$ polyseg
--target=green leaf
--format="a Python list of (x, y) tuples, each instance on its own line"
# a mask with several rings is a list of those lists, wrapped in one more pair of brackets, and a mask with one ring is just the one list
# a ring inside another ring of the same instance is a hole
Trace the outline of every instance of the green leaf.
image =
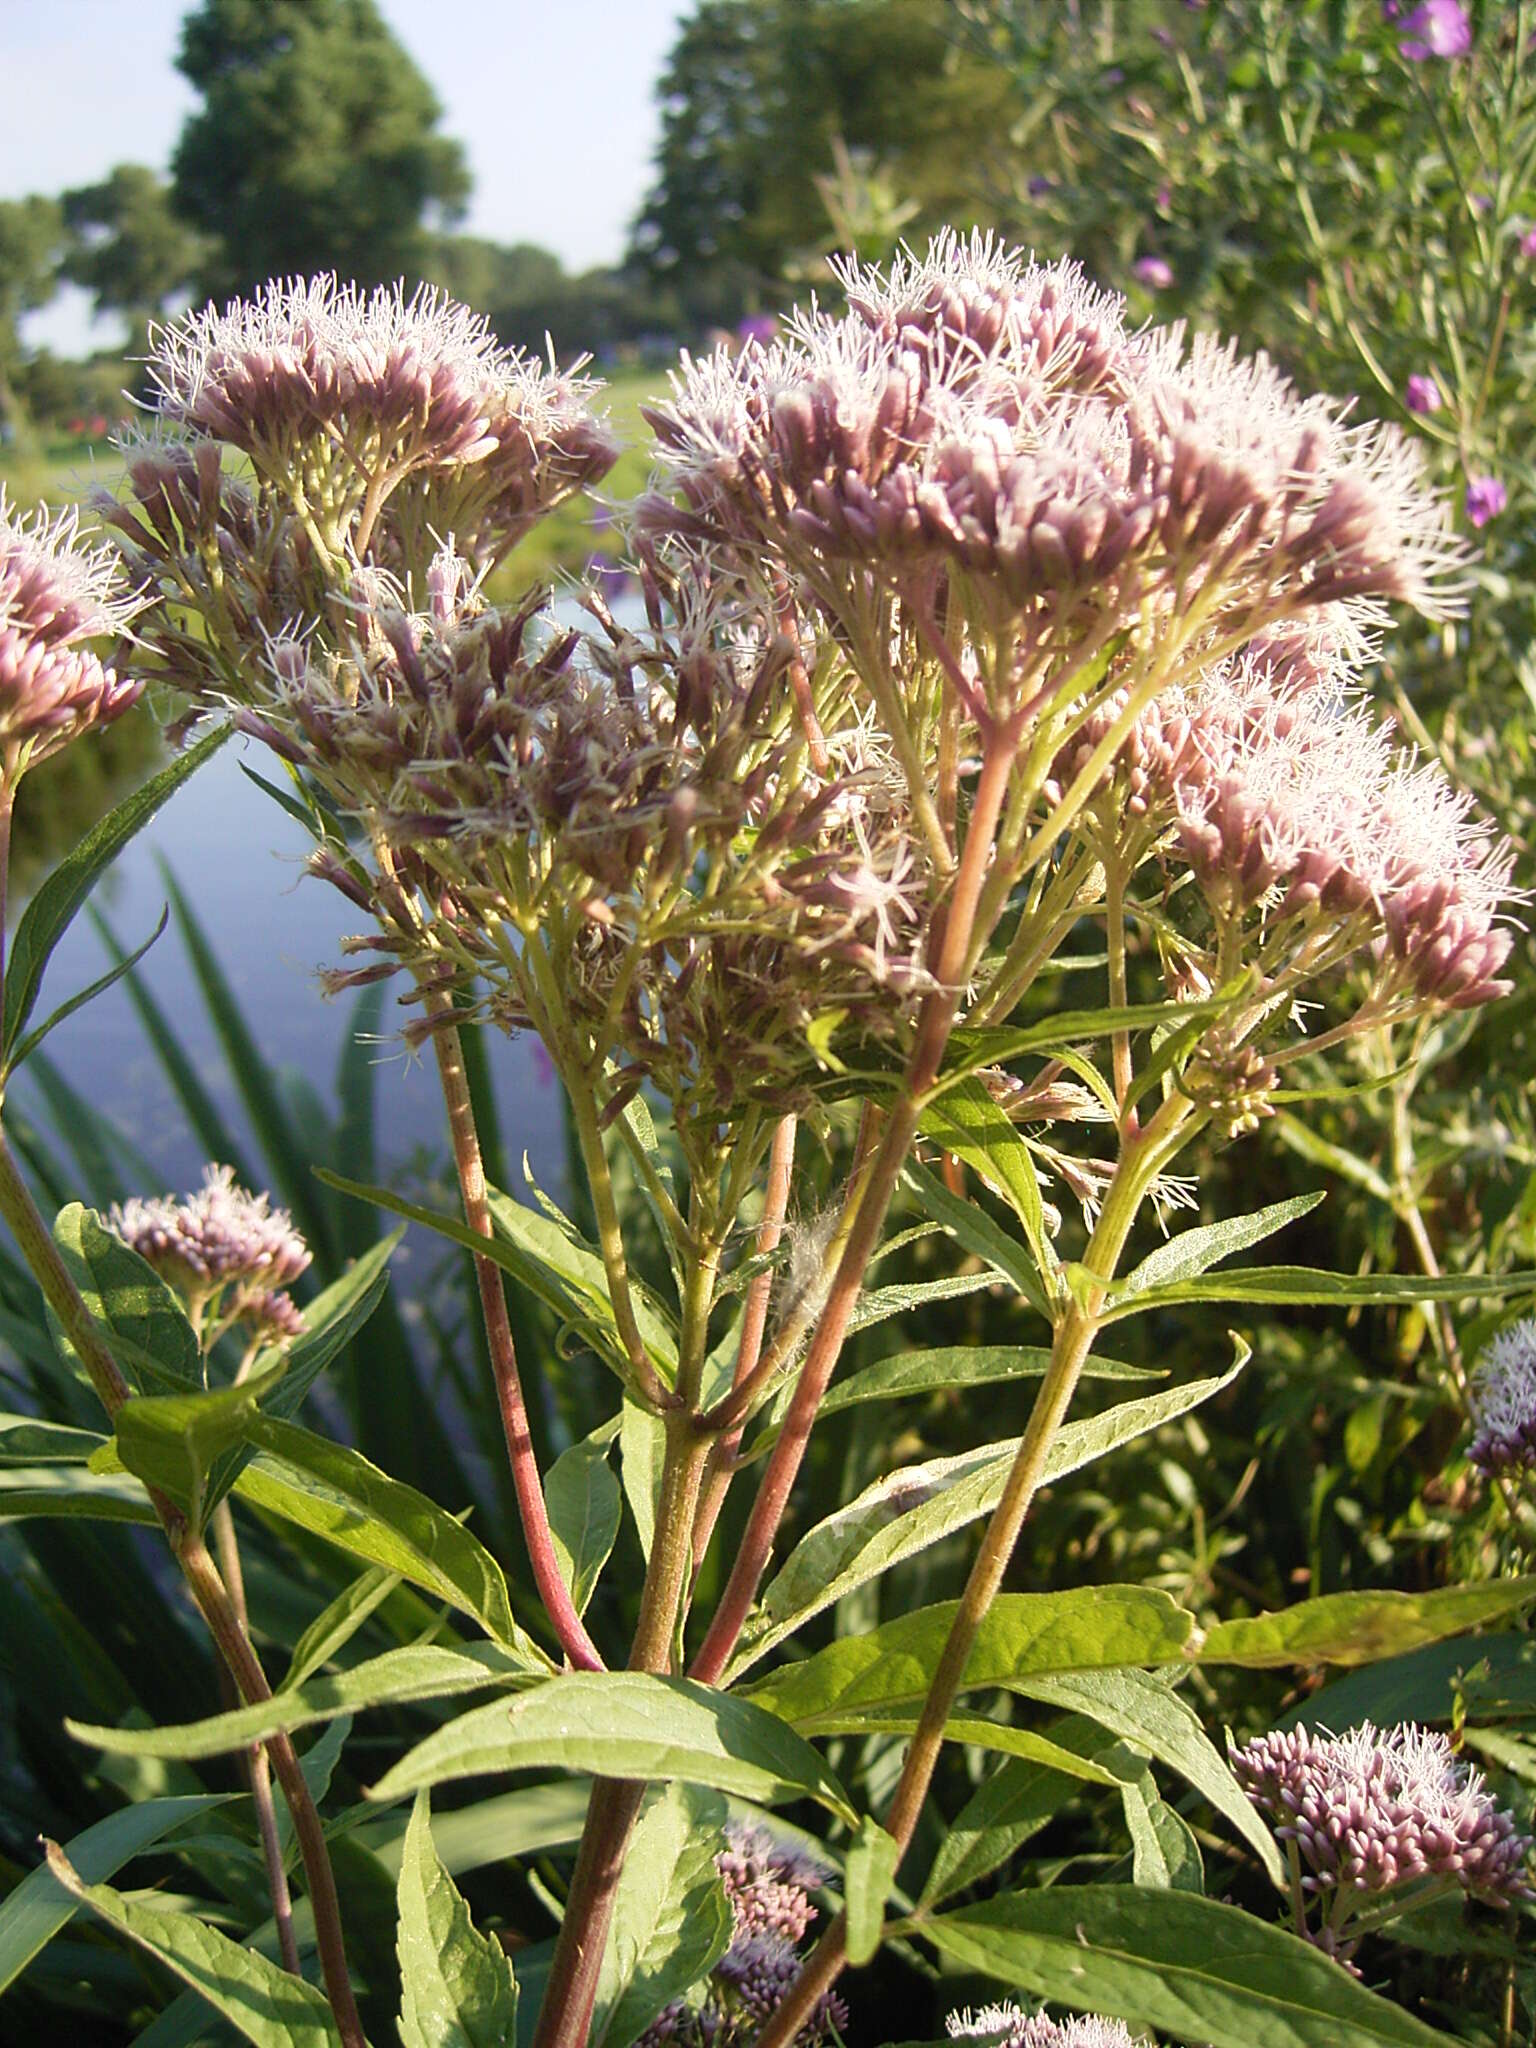
[[(981, 1625), (965, 1671), (965, 1689), (1024, 1688), (1038, 1675), (1125, 1665), (1140, 1666), (1183, 1661), (1195, 1626), (1193, 1616), (1162, 1592), (1130, 1586), (1105, 1585), (1054, 1593), (999, 1595)], [(858, 1637), (843, 1638), (752, 1686), (745, 1697), (810, 1736), (851, 1712), (919, 1704), (926, 1694), (959, 1606), (953, 1600), (900, 1616)]]
[(1185, 1302), (1236, 1302), (1333, 1307), (1398, 1304), (1436, 1300), (1454, 1301), (1536, 1292), (1536, 1272), (1526, 1271), (1500, 1275), (1470, 1274), (1435, 1278), (1393, 1274), (1345, 1275), (1309, 1268), (1274, 1266), (1230, 1271), (1149, 1287), (1128, 1300), (1117, 1297), (1106, 1304), (1099, 1321), (1104, 1325), (1156, 1307)]
[[(89, 1313), (102, 1327), (115, 1360), (137, 1392), (202, 1388), (202, 1361), (197, 1339), (179, 1299), (141, 1257), (105, 1228), (95, 1212), (76, 1202), (60, 1210), (53, 1229), (54, 1240)], [(74, 1355), (60, 1337), (60, 1344), (71, 1363)]]
[(1143, 1768), (1121, 1786), (1122, 1804), (1133, 1849), (1133, 1876), (1136, 1886), (1204, 1893), (1204, 1871), (1198, 1843), (1191, 1829), (1174, 1808), (1160, 1797), (1152, 1772)]
[[(404, 1200), (387, 1188), (352, 1181), (318, 1168), (316, 1176), (328, 1186), (420, 1224), (469, 1251), (486, 1256), (553, 1309), (566, 1325), (580, 1332), (606, 1362), (621, 1373), (627, 1369), (627, 1358), (619, 1338), (600, 1257), (550, 1218), (528, 1209), (493, 1189), (488, 1195), (497, 1235), (487, 1240), (459, 1219)], [(634, 1302), (638, 1327), (653, 1362), (669, 1379), (676, 1369), (676, 1336), (662, 1314), (638, 1288)]]
[(433, 1847), (428, 1799), (424, 1792), (416, 1800), (404, 1841), (398, 1880), (398, 1955), (402, 1985), (400, 2048), (503, 2048), (515, 2039), (517, 1989), (512, 1966), (501, 1946), (475, 1929), (469, 1910)]
[(1062, 1886), (990, 1899), (926, 1921), (921, 1929), (949, 1961), (1023, 1991), (1216, 2048), (1450, 2048), (1450, 2039), (1365, 1988), (1310, 1944), (1245, 1912), (1187, 1892), (1095, 1885)]
[(123, 1467), (149, 1486), (160, 1489), (186, 1508), (194, 1530), (200, 1532), (220, 1495), (208, 1485), (210, 1470), (221, 1457), (250, 1434), (261, 1397), (286, 1372), (286, 1360), (279, 1358), (265, 1371), (239, 1383), (214, 1390), (129, 1398), (115, 1417), (115, 1442)]
[(165, 906), (153, 931), (132, 954), (123, 958), (55, 1009), (44, 1022), (26, 1035), (10, 1054), (6, 1067), (7, 1075), (13, 1074), (58, 1025), (116, 983), (140, 961), (164, 932), (170, 910)]
[[(922, 1113), (919, 1130), (974, 1169), (1012, 1208), (1023, 1228), (1033, 1270), (1013, 1252), (1008, 1269), (1020, 1291), (1044, 1315), (1048, 1310), (1047, 1292), (1057, 1263), (1045, 1227), (1043, 1205), (1032, 1155), (1024, 1137), (978, 1078), (970, 1077), (950, 1087)], [(968, 1227), (953, 1217), (952, 1204), (975, 1211), (975, 1205), (962, 1203), (926, 1175), (921, 1195), (926, 1209), (956, 1231)], [(922, 1186), (917, 1177), (922, 1169), (913, 1169), (912, 1184)], [(949, 1198), (940, 1215), (940, 1194)]]
[(158, 1526), (158, 1518), (141, 1484), (127, 1475), (100, 1473), (71, 1466), (48, 1465), (0, 1470), (0, 1522), (39, 1518), (70, 1518), (129, 1522), (145, 1526)]
[(626, 1850), (596, 1994), (592, 2039), (597, 2048), (628, 2048), (668, 2004), (701, 1980), (730, 1945), (734, 1915), (714, 1862), (722, 1843), (728, 1807), (718, 1792), (680, 1782), (650, 1796)]
[(1086, 1717), (1175, 1770), (1221, 1814), (1254, 1852), (1277, 1890), (1284, 1887), (1282, 1864), (1271, 1830), (1256, 1812), (1193, 1710), (1162, 1677), (1146, 1671), (1128, 1669), (1080, 1672), (1024, 1680), (1019, 1689), (1043, 1703)]
[(622, 1514), (622, 1493), (608, 1462), (608, 1446), (615, 1432), (611, 1424), (570, 1447), (550, 1467), (545, 1478), (545, 1495), (557, 1562), (578, 1614), (584, 1612), (618, 1535)]
[[(1042, 1376), (1051, 1359), (1048, 1347), (961, 1346), (899, 1352), (838, 1382), (829, 1389), (819, 1412), (824, 1414), (864, 1402), (912, 1397), (952, 1388), (996, 1384)], [(1140, 1367), (1090, 1356), (1082, 1372), (1083, 1379), (1138, 1382), (1167, 1379), (1167, 1371)]]
[(97, 1432), (40, 1420), (30, 1415), (0, 1414), (0, 1467), (54, 1464), (82, 1465), (108, 1440)]
[(1325, 1198), (1325, 1190), (1274, 1203), (1256, 1212), (1185, 1230), (1153, 1251), (1112, 1292), (1116, 1300), (1144, 1292), (1153, 1287), (1196, 1277), (1227, 1257), (1269, 1238), (1293, 1221), (1314, 1211)]
[(897, 1283), (860, 1293), (847, 1326), (851, 1334), (934, 1302), (960, 1298), (1005, 1284), (998, 1272), (989, 1269), (979, 1272), (948, 1275), (930, 1281)]
[[(903, 1468), (878, 1481), (805, 1535), (765, 1590), (730, 1669), (736, 1677), (808, 1619), (867, 1582), (988, 1513), (998, 1504), (1017, 1455), (1020, 1439)], [(1095, 1417), (1065, 1425), (1052, 1439), (1041, 1483), (1054, 1482), (1129, 1441), (1193, 1409), (1231, 1383), (1248, 1355), (1246, 1348), (1227, 1374), (1120, 1404)]]
[(402, 1583), (400, 1575), (375, 1566), (350, 1582), (305, 1629), (294, 1646), (282, 1689), (292, 1690), (321, 1669), (349, 1641), (390, 1593)]
[(1083, 1781), (1118, 1786), (1133, 1770), (1124, 1744), (1089, 1717), (1073, 1715), (1054, 1722), (1049, 1731), (1050, 1761), (1011, 1756), (970, 1798), (940, 1843), (922, 1893), (921, 1904), (926, 1908), (986, 1877), (1010, 1857), (1080, 1791)]
[(1048, 1053), (1073, 1044), (1105, 1038), (1118, 1031), (1135, 1031), (1165, 1026), (1172, 1020), (1194, 1020), (1219, 1014), (1226, 1005), (1214, 998), (1182, 1004), (1151, 1003), (1054, 1014), (1026, 1027), (958, 1028), (950, 1036), (949, 1049), (953, 1062), (937, 1084), (943, 1089), (952, 1076), (962, 1077), (981, 1068), (1001, 1065), (1029, 1053)]
[(753, 1702), (686, 1680), (632, 1672), (563, 1673), (515, 1697), (473, 1710), (434, 1732), (399, 1761), (369, 1793), (376, 1800), (391, 1800), (434, 1784), (490, 1772), (553, 1767), (617, 1777), (687, 1780), (764, 1805), (809, 1795), (853, 1825), (857, 1822), (846, 1795), (814, 1749), (779, 1718)]
[(482, 1544), (454, 1518), (417, 1490), (389, 1477), (355, 1451), (322, 1438), (292, 1423), (257, 1413), (250, 1433), (263, 1452), (241, 1475), (237, 1491), (253, 1505), (315, 1533), (370, 1564), (380, 1565), (479, 1622), (492, 1637), (527, 1659), (531, 1668), (547, 1669), (547, 1663), (514, 1621), (503, 1571)]
[(335, 2048), (340, 2039), (325, 1998), (301, 1979), (290, 1974), (251, 1947), (232, 1940), (190, 1914), (152, 1909), (135, 1903), (103, 1884), (85, 1886), (54, 1843), (48, 1845), (50, 1867), (67, 1893), (152, 1956), (194, 1990), (254, 2048)]
[(231, 728), (225, 725), (214, 729), (163, 767), (90, 829), (33, 894), (11, 941), (5, 977), (3, 1018), (0, 1022), (0, 1053), (8, 1064), (33, 1010), (48, 960), (104, 870), (165, 802), (224, 742)]
[(1348, 1666), (1367, 1664), (1505, 1617), (1536, 1602), (1536, 1574), (1518, 1578), (1419, 1593), (1387, 1592), (1341, 1593), (1303, 1602), (1280, 1612), (1218, 1623), (1208, 1634), (1199, 1652), (1201, 1662), (1238, 1664), (1253, 1668), (1332, 1663)]
[[(67, 1846), (68, 1861), (83, 1881), (92, 1883), (107, 1880), (123, 1865), (165, 1839), (186, 1822), (229, 1802), (234, 1794), (210, 1794), (151, 1799), (110, 1815), (71, 1839)], [(75, 1899), (63, 1887), (45, 1862), (28, 1872), (0, 1902), (0, 1991), (4, 1990), (69, 1921), (77, 1909)]]
[(844, 1903), (848, 1960), (853, 1967), (865, 1966), (877, 1952), (882, 1938), (885, 1907), (893, 1886), (902, 1854), (900, 1844), (871, 1816), (864, 1816), (845, 1860)]
[(168, 1727), (124, 1728), (65, 1721), (75, 1739), (110, 1754), (190, 1761), (243, 1749), (279, 1731), (290, 1731), (372, 1707), (451, 1696), (489, 1687), (528, 1683), (530, 1670), (499, 1645), (485, 1644), (463, 1650), (418, 1643), (383, 1653), (344, 1672), (309, 1679), (300, 1686), (286, 1688), (271, 1698), (188, 1723)]
[(1440, 1641), (1353, 1672), (1327, 1685), (1288, 1712), (1277, 1725), (1285, 1729), (1297, 1724), (1341, 1733), (1368, 1718), (1383, 1726), (1406, 1720), (1424, 1722), (1451, 1721), (1459, 1699), (1475, 1700), (1476, 1714), (1536, 1710), (1536, 1636), (1512, 1633)]

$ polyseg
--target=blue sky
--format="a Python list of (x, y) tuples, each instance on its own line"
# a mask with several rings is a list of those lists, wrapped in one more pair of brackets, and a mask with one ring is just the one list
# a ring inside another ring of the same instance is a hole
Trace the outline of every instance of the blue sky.
[[(540, 242), (575, 269), (616, 260), (647, 182), (658, 123), (652, 89), (688, 0), (380, 0), (381, 11), (436, 91), (445, 111), (442, 127), (465, 145), (475, 184), (465, 229), (501, 242)], [(121, 160), (165, 166), (193, 97), (173, 65), (187, 0), (0, 0), (0, 198), (91, 182)], [(34, 337), (64, 349), (78, 346), (86, 324), (79, 304), (62, 304), (33, 323)]]

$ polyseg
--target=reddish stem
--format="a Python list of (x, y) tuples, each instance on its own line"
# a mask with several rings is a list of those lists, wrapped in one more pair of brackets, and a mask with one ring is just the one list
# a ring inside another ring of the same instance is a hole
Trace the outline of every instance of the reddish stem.
[[(530, 1430), (500, 1269), (490, 1257), (476, 1254), (473, 1260), (505, 1439), (523, 1533), (539, 1595), (572, 1667), (598, 1672), (606, 1667), (575, 1607), (558, 1565)], [(486, 1179), (458, 1026), (440, 1021), (453, 1013), (441, 999), (435, 1007), (439, 1022), (432, 1034), (449, 1123), (466, 1223), (481, 1237), (493, 1236)]]

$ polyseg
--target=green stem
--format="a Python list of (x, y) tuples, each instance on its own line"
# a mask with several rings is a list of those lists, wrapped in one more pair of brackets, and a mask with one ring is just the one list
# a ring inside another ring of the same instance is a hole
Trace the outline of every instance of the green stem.
[[(1024, 1522), (1043, 1477), (1050, 1447), (1065, 1417), (1095, 1335), (1106, 1288), (1095, 1285), (1084, 1302), (1073, 1301), (1058, 1324), (1052, 1354), (1001, 1498), (984, 1534), (926, 1696), (884, 1826), (905, 1852), (911, 1841), (940, 1755), (946, 1725), (980, 1629), (998, 1592)], [(1126, 1142), (1082, 1263), (1106, 1281), (1113, 1273), (1147, 1189), (1183, 1142), (1192, 1112), (1189, 1102), (1174, 1094), (1164, 1104), (1140, 1136)], [(846, 1919), (841, 1913), (831, 1924), (758, 2040), (757, 2048), (789, 2048), (846, 1962)]]
[(652, 1364), (634, 1313), (626, 1253), (613, 1185), (591, 1089), (571, 1079), (567, 1093), (593, 1205), (609, 1295), (618, 1332), (640, 1393), (653, 1408), (663, 1412), (677, 1404), (674, 1394), (664, 1385)]

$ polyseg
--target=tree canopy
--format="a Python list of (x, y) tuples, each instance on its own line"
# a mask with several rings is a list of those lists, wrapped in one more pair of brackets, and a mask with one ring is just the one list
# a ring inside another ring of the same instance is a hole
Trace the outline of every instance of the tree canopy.
[(244, 291), (271, 276), (329, 270), (366, 285), (422, 272), (432, 230), (457, 217), (469, 191), (469, 176), (459, 143), (435, 132), (441, 109), (428, 83), (383, 20), (373, 0), (205, 0), (184, 23), (178, 66), (204, 99), (185, 124), (173, 161), (174, 202), (183, 218), (212, 239), (199, 282), (213, 293)]
[(137, 329), (162, 311), (168, 299), (190, 286), (206, 259), (206, 243), (176, 214), (170, 186), (153, 170), (138, 164), (119, 164), (99, 183), (66, 191), (62, 199), (63, 217), (71, 238), (61, 265), (61, 275), (91, 292), (96, 313), (122, 312)]

